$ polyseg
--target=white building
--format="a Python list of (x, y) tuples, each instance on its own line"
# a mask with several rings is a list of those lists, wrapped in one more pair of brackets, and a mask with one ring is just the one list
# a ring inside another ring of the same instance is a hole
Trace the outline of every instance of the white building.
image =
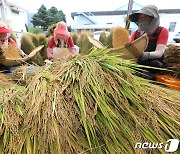
[[(74, 21), (74, 25), (72, 27), (75, 31), (88, 30), (96, 31), (105, 30), (109, 31), (108, 30), (116, 26), (120, 26), (125, 27), (126, 18), (127, 16), (128, 4), (125, 5), (118, 8), (114, 11), (108, 11), (88, 12), (72, 12), (71, 15)], [(164, 10), (160, 10), (159, 9), (161, 26), (166, 27), (169, 31), (169, 42), (172, 42), (173, 40), (173, 35), (174, 37), (175, 33), (180, 32), (180, 9), (162, 9)], [(134, 2), (133, 5), (133, 12), (134, 12), (142, 8), (144, 6)], [(135, 23), (131, 22), (130, 27), (130, 31), (133, 31), (137, 29), (137, 25)]]
[[(23, 32), (26, 32), (26, 28), (25, 24), (27, 24), (27, 10), (24, 9), (20, 7), (15, 4), (11, 3), (10, 0), (9, 1), (5, 0), (0, 0), (0, 20), (1, 20), (7, 23), (8, 25), (16, 35), (17, 39), (21, 36)], [(19, 45), (19, 42), (18, 43)]]

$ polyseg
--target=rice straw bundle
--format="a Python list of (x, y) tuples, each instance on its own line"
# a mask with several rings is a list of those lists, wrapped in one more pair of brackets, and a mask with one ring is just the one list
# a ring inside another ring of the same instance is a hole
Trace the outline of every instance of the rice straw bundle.
[(47, 32), (48, 30), (47, 34), (47, 37), (49, 37), (53, 36), (54, 29), (56, 28), (56, 24), (51, 24), (53, 25), (48, 26)]
[(88, 36), (92, 36), (92, 32), (88, 31), (82, 31), (79, 38), (77, 40), (77, 45), (80, 49), (80, 54), (88, 54), (93, 46), (89, 41), (88, 38)]
[(107, 44), (108, 48), (113, 48), (113, 27), (110, 32), (110, 35), (107, 36)]
[(174, 45), (175, 44), (171, 44), (169, 45), (168, 45), (164, 53), (164, 59), (166, 66), (172, 70), (174, 71), (168, 72), (172, 75), (176, 77), (180, 78), (180, 46)]
[(104, 31), (100, 33), (99, 41), (105, 46), (107, 45), (107, 37), (105, 31)]
[(10, 44), (6, 47), (2, 48), (3, 56), (7, 58), (21, 58), (19, 50), (17, 47), (11, 44)]
[(9, 85), (14, 83), (12, 78), (11, 77), (6, 75), (2, 73), (0, 73), (0, 88), (2, 86)]
[(80, 36), (79, 35), (77, 32), (71, 32), (71, 34), (74, 44), (77, 45), (77, 41)]
[(113, 48), (120, 48), (124, 47), (125, 44), (130, 42), (129, 35), (129, 34), (128, 30), (122, 27), (118, 26), (119, 27), (115, 27), (113, 30), (113, 38), (112, 42), (113, 44)]
[(44, 45), (44, 48), (38, 52), (35, 56), (28, 61), (30, 63), (34, 63), (41, 66), (42, 65), (44, 65), (44, 61), (47, 57), (47, 51), (46, 51), (48, 43), (48, 39), (46, 38), (44, 34), (38, 34), (38, 35), (30, 33), (26, 33), (22, 36), (21, 41), (21, 48), (26, 54), (30, 54), (32, 50), (41, 45)]
[(25, 139), (21, 131), (22, 129), (23, 115), (25, 106), (25, 102), (23, 99), (23, 95), (26, 90), (24, 87), (21, 87), (15, 84), (13, 84), (7, 85), (7, 84), (3, 86), (0, 86), (0, 153), (13, 153), (15, 150), (17, 154), (17, 149), (22, 152), (20, 149), (22, 148), (21, 142), (21, 138), (23, 140)]
[[(24, 105), (20, 104), (22, 111), (22, 120), (19, 124), (20, 128), (15, 125), (17, 129), (16, 133), (7, 127), (12, 137), (16, 137), (21, 139), (13, 150), (14, 144), (10, 146), (7, 142), (1, 142), (2, 151), (22, 152), (33, 153), (64, 153), (92, 153), (96, 154), (103, 153), (154, 153), (152, 152), (164, 153), (163, 149), (145, 150), (137, 150), (134, 147), (137, 142), (147, 142), (156, 143), (165, 142), (171, 138), (179, 138), (180, 120), (179, 114), (180, 110), (180, 93), (151, 84), (146, 80), (132, 75), (132, 73), (138, 66), (130, 61), (121, 59), (114, 55), (110, 54), (106, 55), (108, 50), (93, 50), (90, 54), (77, 57), (64, 63), (59, 62), (55, 62), (48, 66), (44, 66), (44, 69), (36, 72), (32, 76), (32, 78), (24, 90), (24, 95), (20, 95), (22, 91), (17, 91), (14, 95), (4, 94), (0, 98), (0, 102), (3, 102), (2, 98), (11, 99), (7, 96), (11, 96), (14, 105), (21, 99), (16, 100), (15, 98), (22, 98)], [(3, 129), (0, 138), (2, 139), (5, 133)], [(5, 106), (0, 105), (1, 113)], [(10, 135), (5, 138), (10, 139)], [(0, 126), (2, 122), (0, 118)]]

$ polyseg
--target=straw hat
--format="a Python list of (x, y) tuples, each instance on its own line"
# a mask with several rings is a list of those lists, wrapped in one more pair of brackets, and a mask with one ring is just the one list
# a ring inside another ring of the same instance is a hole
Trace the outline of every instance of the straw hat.
[(70, 35), (67, 29), (67, 24), (65, 22), (61, 21), (62, 22), (58, 22), (56, 28), (54, 29), (54, 33), (59, 34), (65, 35), (68, 36)]
[(11, 31), (5, 23), (1, 22), (0, 23), (0, 33), (10, 33)]

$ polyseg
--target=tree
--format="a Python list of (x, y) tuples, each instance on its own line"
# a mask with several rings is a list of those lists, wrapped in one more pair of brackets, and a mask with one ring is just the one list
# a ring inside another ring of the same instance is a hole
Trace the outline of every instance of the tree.
[(51, 7), (48, 11), (49, 14), (51, 18), (50, 21), (51, 19), (50, 23), (51, 21), (51, 25), (56, 23), (60, 21), (62, 21), (66, 22), (65, 14), (64, 14), (62, 10), (58, 11), (56, 7)]
[(36, 27), (42, 28), (43, 30), (47, 30), (48, 26), (49, 26), (56, 23), (60, 21), (62, 21), (66, 22), (66, 18), (65, 15), (62, 10), (58, 11), (56, 7), (51, 7), (48, 11), (44, 5), (40, 5), (42, 6), (39, 8), (38, 13), (37, 13), (33, 16), (32, 21), (33, 25)]
[(48, 26), (49, 21), (50, 23), (50, 18), (46, 8), (44, 5), (41, 5), (41, 6), (38, 11), (39, 12), (35, 14), (32, 18), (32, 22), (35, 27), (38, 27), (44, 29), (42, 30), (46, 30)]

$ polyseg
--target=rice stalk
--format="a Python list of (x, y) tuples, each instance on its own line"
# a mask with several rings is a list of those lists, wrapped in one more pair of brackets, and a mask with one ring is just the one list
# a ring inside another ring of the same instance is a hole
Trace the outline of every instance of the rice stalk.
[[(108, 52), (107, 48), (91, 51), (91, 54), (78, 56), (64, 63), (60, 62), (55, 62), (48, 66), (44, 66), (32, 75), (23, 91), (11, 91), (1, 100), (2, 104), (9, 101), (7, 108), (10, 108), (14, 113), (15, 107), (11, 104), (17, 104), (16, 107), (22, 111), (17, 113), (15, 118), (22, 120), (14, 120), (14, 125), (10, 124), (6, 127), (2, 129), (2, 136), (4, 136), (3, 151), (22, 152), (30, 152), (35, 151), (38, 153), (147, 153), (155, 151), (138, 150), (134, 147), (137, 142), (150, 142), (154, 143), (165, 142), (171, 138), (179, 138), (180, 120), (179, 114), (180, 102), (179, 92), (163, 88), (152, 84), (148, 81), (134, 75), (134, 72), (142, 68), (130, 61), (121, 59), (116, 55), (106, 54)], [(16, 143), (12, 142), (15, 135), (11, 132), (16, 132), (20, 137), (18, 146), (14, 149)], [(0, 111), (0, 115), (4, 117), (4, 111), (6, 108), (2, 106)], [(156, 149), (156, 153), (164, 153), (163, 149)], [(2, 95), (4, 95), (4, 89), (2, 89)]]

